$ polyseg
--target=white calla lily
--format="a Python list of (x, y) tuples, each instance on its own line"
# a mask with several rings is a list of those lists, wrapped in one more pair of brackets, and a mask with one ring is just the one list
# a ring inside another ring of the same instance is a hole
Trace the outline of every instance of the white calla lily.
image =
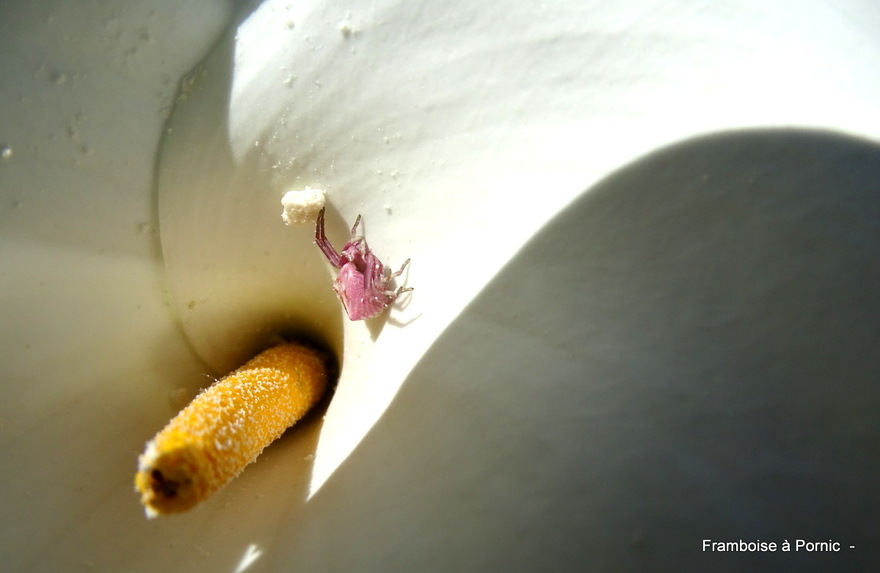
[[(376, 3), (266, 1), (236, 18), (231, 7), (199, 1), (187, 12), (123, 2), (116, 10), (16, 5), (0, 9), (5, 51), (0, 96), (15, 112), (0, 121), (4, 289), (4, 376), (13, 396), (3, 406), (6, 544), (2, 561), (17, 570), (58, 569), (80, 562), (101, 570), (364, 570), (594, 568), (719, 568), (730, 562), (703, 548), (702, 541), (836, 541), (841, 551), (737, 555), (748, 565), (838, 566), (868, 563), (874, 473), (878, 466), (877, 358), (877, 215), (872, 182), (880, 175), (877, 9), (861, 1), (696, 6), (690, 2)], [(146, 523), (130, 486), (138, 450), (174, 411), (167, 399), (241, 363), (279, 332), (299, 328), (321, 337), (340, 357), (341, 379), (323, 420), (313, 418), (274, 445), (232, 485), (188, 515)], [(339, 247), (358, 213), (373, 251), (391, 268), (413, 259), (401, 282), (413, 288), (381, 320), (349, 322), (331, 289), (333, 274), (313, 242), (313, 227), (288, 228), (281, 222), (281, 194), (310, 186), (328, 191), (328, 235)], [(82, 47), (71, 55), (57, 38), (61, 21)], [(188, 70), (162, 131), (162, 112), (180, 75)]]

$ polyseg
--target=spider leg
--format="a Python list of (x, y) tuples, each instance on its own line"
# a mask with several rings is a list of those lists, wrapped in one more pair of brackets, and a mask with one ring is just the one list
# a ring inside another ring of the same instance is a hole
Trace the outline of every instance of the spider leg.
[(324, 216), (325, 210), (323, 207), (319, 213), (316, 222), (315, 244), (320, 248), (324, 255), (335, 268), (341, 268), (343, 261), (343, 257), (339, 254), (326, 237), (324, 227)]
[(384, 267), (381, 262), (371, 251), (367, 250), (364, 257), (365, 266), (364, 273), (364, 283), (365, 291), (370, 292), (383, 292), (386, 281), (384, 277)]
[[(385, 294), (390, 298), (389, 303), (395, 300), (398, 296), (404, 292), (408, 292), (414, 289), (411, 287), (402, 287), (402, 286), (393, 291), (386, 289)], [(385, 281), (386, 286), (392, 279), (399, 277), (410, 262), (408, 258), (397, 271), (388, 275)]]
[(359, 214), (356, 219), (354, 224), (351, 229), (351, 238), (354, 239), (358, 236), (357, 233), (357, 228), (359, 225), (361, 221), (361, 215)]
[(385, 293), (389, 298), (389, 304), (392, 302), (403, 293), (412, 291), (415, 289), (412, 287), (399, 287), (394, 291), (386, 291)]
[(402, 265), (399, 270), (389, 275), (388, 279), (390, 282), (390, 280), (399, 276), (403, 273), (404, 270), (410, 262), (410, 259), (407, 259)]

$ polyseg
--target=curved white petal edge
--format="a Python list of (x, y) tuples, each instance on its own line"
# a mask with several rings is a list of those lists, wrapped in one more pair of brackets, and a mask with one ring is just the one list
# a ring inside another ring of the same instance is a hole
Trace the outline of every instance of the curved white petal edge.
[[(776, 566), (854, 568), (870, 562), (871, 519), (879, 511), (871, 484), (878, 462), (876, 407), (876, 293), (877, 218), (868, 201), (880, 134), (878, 9), (869, 1), (696, 4), (692, 2), (377, 3), (269, 1), (261, 4), (188, 76), (162, 140), (155, 183), (151, 172), (164, 109), (180, 74), (191, 67), (232, 12), (228, 6), (196, 2), (186, 12), (137, 4), (76, 10), (61, 3), (26, 9), (9, 2), (0, 11), (4, 115), (0, 119), (2, 218), (4, 381), (15, 397), (2, 405), (5, 543), (0, 561), (17, 570), (61, 568), (76, 562), (96, 570), (217, 569), (221, 570), (530, 569), (549, 563), (610, 569), (730, 564), (700, 550), (702, 537), (783, 539), (843, 535), (859, 547), (840, 554), (771, 555)], [(135, 455), (168, 416), (167, 389), (196, 385), (203, 371), (186, 346), (218, 372), (232, 367), (277, 330), (292, 323), (319, 333), (343, 358), (340, 386), (323, 420), (280, 442), (218, 497), (190, 515), (146, 524), (131, 489)], [(330, 289), (331, 275), (306, 230), (282, 225), (279, 200), (284, 190), (317, 186), (329, 191), (328, 234), (338, 244), (359, 212), (372, 247), (390, 267), (413, 258), (405, 283), (416, 289), (391, 310), (386, 324), (348, 323)], [(176, 332), (153, 260), (151, 188), (156, 183), (169, 296), (187, 340)], [(794, 127), (828, 130), (866, 139), (781, 130)], [(744, 555), (743, 564), (763, 568), (762, 555)]]

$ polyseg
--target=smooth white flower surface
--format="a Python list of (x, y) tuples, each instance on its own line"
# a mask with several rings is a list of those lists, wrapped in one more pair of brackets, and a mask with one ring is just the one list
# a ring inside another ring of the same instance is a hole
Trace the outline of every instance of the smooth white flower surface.
[[(133, 3), (76, 10), (65, 3), (0, 7), (2, 34), (0, 160), (5, 401), (2, 406), (4, 539), (1, 560), (16, 570), (70, 569), (71, 563), (97, 570), (534, 570), (542, 568), (611, 570), (777, 568), (859, 570), (876, 560), (880, 440), (878, 368), (880, 249), (876, 181), (880, 180), (880, 11), (871, 2), (701, 2), (265, 2), (242, 10), (207, 2), (172, 8)], [(340, 382), (326, 412), (286, 435), (228, 488), (190, 514), (146, 523), (131, 489), (137, 452), (190, 392), (243, 361), (279, 333), (299, 330), (319, 336), (340, 356)], [(340, 247), (358, 213), (371, 246), (389, 268), (413, 259), (401, 283), (415, 288), (378, 321), (349, 322), (331, 289), (332, 271), (312, 242), (314, 229), (285, 227), (278, 204), (284, 191), (309, 187), (327, 191), (329, 238)], [(839, 541), (842, 551), (723, 554), (703, 551), (703, 540)]]

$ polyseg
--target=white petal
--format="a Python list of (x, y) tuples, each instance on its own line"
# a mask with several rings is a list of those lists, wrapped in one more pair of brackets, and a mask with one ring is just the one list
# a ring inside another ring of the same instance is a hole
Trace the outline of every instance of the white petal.
[[(877, 143), (774, 128), (798, 126), (880, 139), (876, 97), (880, 54), (877, 10), (863, 2), (737, 2), (706, 6), (685, 2), (380, 2), (264, 2), (184, 80), (153, 177), (161, 120), (182, 71), (189, 69), (230, 13), (211, 1), (164, 11), (148, 4), (85, 7), (19, 2), (0, 7), (0, 148), (0, 191), (4, 400), (1, 407), (5, 567), (63, 571), (75, 564), (103, 570), (287, 570), (526, 568), (568, 563), (605, 568), (708, 568), (697, 544), (721, 522), (731, 536), (852, 534), (855, 563), (870, 544), (877, 459), (876, 386), (876, 212), (863, 200)], [(220, 497), (180, 519), (145, 522), (130, 487), (140, 447), (170, 416), (169, 395), (200, 386), (205, 371), (191, 349), (219, 372), (238, 364), (280, 327), (294, 322), (320, 333), (343, 358), (343, 377), (323, 427), (318, 419), (273, 446)], [(411, 256), (405, 284), (416, 288), (381, 326), (345, 321), (310, 233), (286, 228), (277, 218), (282, 191), (308, 186), (329, 190), (328, 234), (339, 242), (360, 212), (370, 244), (392, 269)], [(161, 273), (153, 231), (161, 234), (168, 284)], [(152, 220), (158, 186), (161, 228)], [(812, 556), (835, 569), (837, 555)]]

